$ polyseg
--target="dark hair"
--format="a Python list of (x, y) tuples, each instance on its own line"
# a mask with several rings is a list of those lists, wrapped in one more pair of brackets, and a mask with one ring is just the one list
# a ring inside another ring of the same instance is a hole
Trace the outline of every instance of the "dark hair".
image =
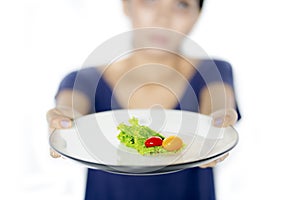
[(199, 5), (200, 11), (202, 9), (204, 0), (199, 0)]

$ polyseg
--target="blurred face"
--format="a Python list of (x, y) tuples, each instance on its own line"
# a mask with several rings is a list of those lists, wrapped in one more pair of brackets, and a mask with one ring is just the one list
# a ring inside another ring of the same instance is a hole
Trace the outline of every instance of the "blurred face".
[(125, 13), (131, 20), (133, 28), (158, 27), (162, 28), (171, 29), (184, 34), (188, 34), (197, 20), (199, 15), (199, 11), (198, 0), (123, 0), (124, 4)]
[[(178, 47), (182, 37), (185, 35), (189, 34), (198, 18), (199, 12), (198, 0), (123, 0), (124, 9), (125, 13), (131, 21), (133, 29), (146, 28), (152, 28), (145, 31), (140, 31), (140, 34), (135, 34), (135, 43), (139, 43), (140, 46), (153, 46), (170, 49), (172, 50)], [(151, 29), (155, 27), (157, 29)]]

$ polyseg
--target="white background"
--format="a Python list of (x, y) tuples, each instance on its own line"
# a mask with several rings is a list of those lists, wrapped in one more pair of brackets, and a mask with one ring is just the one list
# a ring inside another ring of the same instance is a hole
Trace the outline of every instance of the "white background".
[[(120, 1), (84, 0), (13, 0), (9, 1), (0, 1), (0, 56), (1, 72), (0, 77), (1, 105), (0, 109), (1, 131), (0, 199), (83, 199), (85, 172), (83, 167), (62, 159), (51, 159), (48, 155), (47, 126), (45, 118), (46, 111), (54, 105), (53, 97), (60, 80), (67, 72), (79, 68), (91, 51), (107, 39), (128, 29), (128, 22), (122, 13)], [(210, 55), (227, 60), (233, 64), (239, 104), (244, 119), (236, 126), (240, 134), (240, 143), (231, 153), (230, 157), (216, 168), (216, 183), (218, 200), (283, 199), (300, 199), (298, 192), (300, 178), (298, 157), (300, 136), (299, 129), (299, 88), (300, 83), (298, 74), (300, 65), (298, 56), (300, 43), (299, 12), (300, 3), (296, 0), (207, 0), (204, 10), (191, 38), (200, 44)]]

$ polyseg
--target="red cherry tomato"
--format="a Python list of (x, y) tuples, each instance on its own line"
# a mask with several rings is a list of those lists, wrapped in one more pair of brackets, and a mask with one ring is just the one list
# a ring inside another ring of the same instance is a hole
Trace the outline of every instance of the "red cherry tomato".
[(151, 136), (153, 137), (149, 137), (145, 142), (145, 146), (148, 147), (161, 146), (163, 141), (160, 137), (156, 136)]

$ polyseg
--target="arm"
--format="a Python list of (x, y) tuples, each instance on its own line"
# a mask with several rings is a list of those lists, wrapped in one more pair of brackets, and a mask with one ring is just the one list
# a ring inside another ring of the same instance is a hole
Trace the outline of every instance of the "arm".
[[(204, 114), (208, 115), (212, 115), (213, 119), (213, 124), (216, 126), (227, 127), (225, 126), (233, 125), (237, 120), (236, 104), (233, 88), (230, 85), (221, 83), (212, 83), (204, 87), (200, 94), (200, 111)], [(228, 153), (222, 157), (207, 164), (200, 166), (202, 168), (213, 167), (217, 165), (217, 163), (223, 161), (228, 155)]]
[(74, 114), (83, 115), (85, 115), (89, 113), (90, 109), (90, 102), (86, 95), (78, 91), (69, 90), (68, 88), (68, 90), (64, 90), (59, 93), (56, 98), (56, 108), (70, 108), (74, 110)]
[[(69, 89), (67, 90), (63, 90), (59, 92), (56, 98), (56, 104), (55, 108), (51, 109), (47, 112), (47, 118), (49, 130), (50, 135), (55, 129), (57, 129), (70, 128), (72, 125), (71, 121), (75, 118), (84, 115), (88, 114), (90, 106), (90, 102), (88, 98), (82, 93), (78, 91), (69, 90)], [(61, 157), (60, 156), (60, 155), (51, 149), (50, 150), (50, 155), (55, 158)]]
[(216, 126), (227, 126), (235, 124), (237, 120), (238, 116), (235, 107), (236, 109), (236, 103), (233, 88), (229, 85), (225, 83), (213, 83), (209, 84), (200, 91), (200, 109), (201, 113), (208, 115), (211, 115), (214, 119), (213, 124)]
[[(99, 75), (95, 68), (88, 68), (78, 71), (74, 71), (65, 76), (61, 82), (59, 86), (58, 91), (55, 97), (56, 103), (55, 108), (48, 111), (47, 115), (47, 119), (50, 127), (55, 126), (54, 128), (68, 128), (71, 124), (71, 119), (90, 113), (92, 107), (94, 91), (97, 86)], [(61, 121), (63, 117), (65, 121)]]
[(212, 83), (205, 87), (204, 87), (200, 93), (200, 109), (201, 113), (208, 115), (219, 110), (228, 109), (234, 109), (235, 107), (235, 102), (234, 93), (232, 88), (230, 85), (221, 83)]
[(47, 112), (47, 119), (49, 126), (50, 129), (61, 128), (69, 128), (71, 125), (71, 120), (76, 117), (83, 115), (88, 114), (90, 105), (90, 103), (87, 97), (83, 94), (77, 91), (67, 90), (63, 90), (57, 95), (55, 108), (52, 109)]
[[(88, 68), (78, 71), (74, 71), (65, 76), (61, 82), (59, 86), (58, 91), (55, 97), (56, 103), (55, 107), (47, 112), (47, 119), (50, 133), (52, 133), (54, 129), (70, 128), (72, 125), (72, 120), (80, 116), (85, 115), (90, 113), (93, 106), (94, 92), (96, 90), (99, 77), (99, 74), (96, 68)], [(59, 157), (52, 151), (50, 151), (53, 157)]]

